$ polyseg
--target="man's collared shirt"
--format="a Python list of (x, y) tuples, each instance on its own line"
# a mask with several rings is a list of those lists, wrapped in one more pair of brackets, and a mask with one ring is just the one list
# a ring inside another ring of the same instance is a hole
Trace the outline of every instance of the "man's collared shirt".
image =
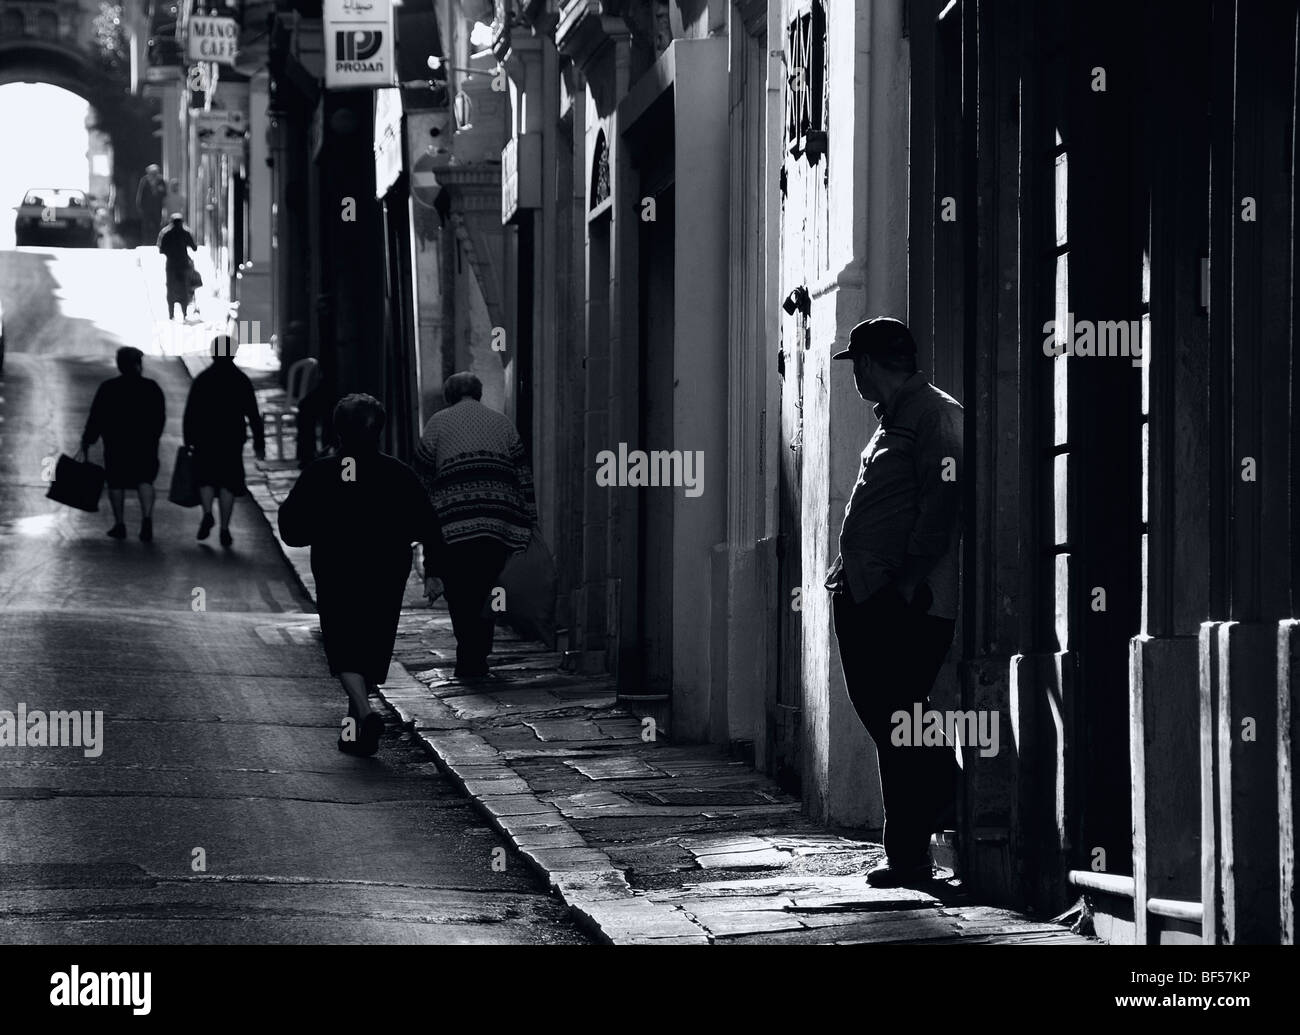
[(880, 425), (862, 453), (862, 468), (846, 508), (840, 539), (840, 554), (827, 577), (826, 587), (845, 591), (859, 604), (895, 579), (907, 555), (938, 558), (925, 581), (933, 597), (927, 613), (952, 620), (956, 614), (958, 546), (960, 534), (961, 489), (958, 479), (963, 460), (963, 408), (957, 401), (928, 382), (926, 375), (918, 370), (899, 389), (887, 411), (879, 404), (873, 408)]

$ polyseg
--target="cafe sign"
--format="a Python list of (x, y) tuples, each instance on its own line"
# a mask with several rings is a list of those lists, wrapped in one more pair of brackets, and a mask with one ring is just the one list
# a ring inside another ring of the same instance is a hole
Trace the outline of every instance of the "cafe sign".
[(189, 17), (187, 57), (192, 62), (211, 62), (233, 66), (238, 50), (239, 29), (237, 20), (229, 17), (205, 16), (196, 16)]

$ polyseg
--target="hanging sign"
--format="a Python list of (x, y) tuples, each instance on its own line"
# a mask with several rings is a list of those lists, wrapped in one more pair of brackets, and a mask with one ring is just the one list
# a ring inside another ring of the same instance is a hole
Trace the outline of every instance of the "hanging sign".
[(374, 134), (374, 150), (376, 170), (376, 197), (381, 200), (398, 178), (402, 170), (402, 109), (400, 91), (396, 88), (382, 88), (375, 91)]
[(187, 55), (190, 61), (205, 61), (233, 65), (238, 51), (239, 28), (236, 19), (228, 17), (204, 16), (194, 15), (189, 18)]
[(237, 109), (216, 109), (209, 111), (194, 111), (197, 141), (202, 150), (240, 154), (243, 152), (247, 127), (247, 119), (243, 112)]
[(325, 57), (325, 86), (332, 90), (358, 88), (388, 87), (396, 85), (394, 37), (391, 0), (323, 0)]

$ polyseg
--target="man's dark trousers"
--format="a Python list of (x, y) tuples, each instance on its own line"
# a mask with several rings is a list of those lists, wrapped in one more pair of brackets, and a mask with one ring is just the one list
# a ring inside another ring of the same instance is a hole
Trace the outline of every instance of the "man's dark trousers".
[[(856, 604), (844, 590), (833, 593), (834, 622), (848, 694), (878, 751), (886, 820), (883, 841), (891, 867), (906, 868), (929, 866), (929, 837), (953, 807), (959, 770), (952, 746), (895, 746), (892, 736), (895, 726), (890, 717), (899, 710), (912, 717), (915, 703), (927, 710), (928, 696), (951, 643), (955, 621), (925, 614), (920, 608), (909, 606), (893, 586), (887, 586), (865, 601)], [(912, 730), (917, 745), (921, 730)], [(928, 588), (917, 592), (928, 598)]]
[(483, 536), (447, 544), (441, 559), (441, 577), (457, 644), (456, 675), (461, 676), (487, 675), (487, 659), (492, 647), (495, 619), (483, 616), (491, 592), (508, 556), (508, 549), (503, 543), (492, 537)]

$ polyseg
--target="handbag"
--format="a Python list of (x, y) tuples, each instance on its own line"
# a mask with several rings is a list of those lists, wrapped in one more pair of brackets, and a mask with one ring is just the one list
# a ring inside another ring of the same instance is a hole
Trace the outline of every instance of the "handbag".
[(188, 260), (187, 279), (188, 286), (192, 289), (200, 287), (204, 284), (201, 275), (194, 265), (192, 260)]
[(183, 507), (197, 506), (201, 503), (194, 471), (192, 450), (182, 445), (177, 451), (168, 497), (169, 501)]
[[(47, 497), (65, 505), (89, 512), (98, 512), (99, 500), (105, 481), (105, 473), (103, 468), (86, 460), (81, 460), (61, 454), (56, 464), (55, 477), (46, 494)], [(83, 450), (76, 453), (77, 458), (86, 456)]]

